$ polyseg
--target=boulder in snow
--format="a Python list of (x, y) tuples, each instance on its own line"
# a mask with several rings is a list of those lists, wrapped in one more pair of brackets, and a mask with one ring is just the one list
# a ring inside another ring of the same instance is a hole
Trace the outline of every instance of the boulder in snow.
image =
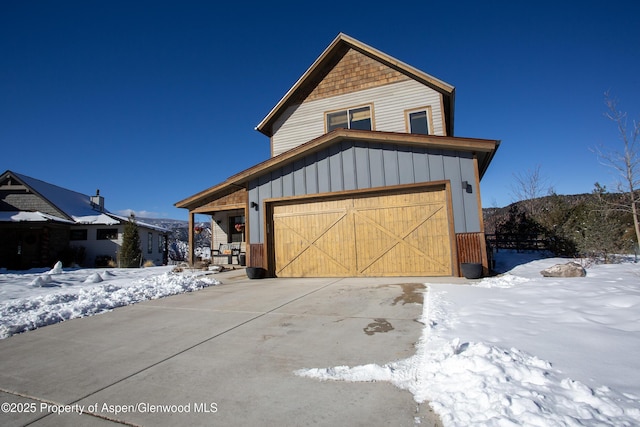
[(569, 262), (565, 264), (557, 264), (553, 266), (541, 271), (540, 274), (545, 277), (586, 277), (586, 270), (579, 264), (575, 262)]

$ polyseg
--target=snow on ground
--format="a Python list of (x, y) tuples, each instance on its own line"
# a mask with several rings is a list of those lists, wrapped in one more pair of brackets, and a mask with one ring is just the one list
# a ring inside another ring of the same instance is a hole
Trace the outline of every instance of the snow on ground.
[(52, 269), (40, 269), (23, 272), (0, 270), (0, 339), (6, 338), (12, 335), (70, 319), (98, 314), (119, 307), (150, 299), (155, 299), (175, 294), (194, 291), (208, 286), (220, 284), (217, 280), (203, 276), (199, 273), (171, 273), (172, 267), (154, 267), (138, 269), (63, 269), (59, 263)]
[[(506, 254), (500, 252), (496, 265), (506, 274), (476, 281), (472, 285), (428, 284), (421, 321), (426, 325), (413, 357), (383, 365), (302, 369), (295, 374), (312, 378), (354, 381), (388, 381), (411, 392), (417, 402), (429, 402), (442, 419), (445, 426), (640, 426), (640, 315), (640, 264), (627, 263), (591, 266), (585, 278), (543, 278), (538, 271), (567, 259), (536, 259), (532, 254)], [(63, 269), (58, 266), (51, 270), (31, 270), (27, 272), (0, 271), (0, 338), (72, 318), (96, 314), (140, 301), (199, 289), (220, 283), (201, 273), (171, 273), (171, 266), (139, 269)]]
[[(417, 402), (428, 402), (441, 417), (445, 426), (640, 426), (640, 264), (627, 263), (591, 266), (585, 278), (544, 278), (538, 273), (543, 269), (569, 260), (554, 258), (532, 261), (531, 258), (502, 275), (477, 281), (473, 285), (429, 284), (423, 307), (424, 330), (415, 355), (411, 358), (382, 365), (303, 369), (296, 371), (297, 375), (325, 380), (368, 381), (388, 381), (411, 392)], [(503, 265), (511, 267), (524, 260), (501, 254)]]

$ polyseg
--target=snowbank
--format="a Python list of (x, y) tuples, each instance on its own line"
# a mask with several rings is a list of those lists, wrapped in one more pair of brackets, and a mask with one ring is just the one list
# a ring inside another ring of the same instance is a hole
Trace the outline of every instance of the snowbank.
[(382, 365), (303, 369), (296, 371), (297, 375), (325, 380), (366, 381), (388, 381), (411, 392), (418, 403), (428, 401), (446, 426), (591, 426), (595, 425), (640, 426), (640, 385), (637, 380), (640, 364), (637, 354), (640, 343), (640, 266), (636, 264), (598, 265), (591, 268), (585, 278), (542, 278), (539, 270), (567, 260), (548, 259), (528, 263), (515, 268), (508, 274), (479, 281), (471, 286), (429, 284), (423, 308), (423, 333), (414, 357)]
[(112, 309), (146, 300), (199, 290), (205, 287), (220, 284), (217, 280), (208, 277), (171, 273), (169, 267), (155, 267), (143, 269), (119, 269), (107, 270), (85, 269), (64, 271), (61, 265), (57, 265), (48, 272), (8, 273), (0, 274), (0, 338), (6, 338), (12, 335), (70, 319), (98, 314)]
[[(543, 278), (538, 272), (554, 264), (567, 262), (561, 259), (527, 260), (503, 260), (503, 266), (514, 267), (506, 275), (475, 281), (472, 285), (428, 284), (421, 321), (425, 326), (414, 357), (381, 365), (343, 366), (297, 370), (296, 375), (324, 380), (367, 381), (387, 381), (411, 392), (417, 402), (429, 402), (442, 419), (445, 426), (590, 426), (597, 425), (640, 426), (640, 359), (636, 356), (640, 345), (640, 264), (593, 265), (584, 278)], [(196, 290), (220, 283), (207, 276), (170, 273), (171, 267), (155, 267), (143, 269), (65, 270), (58, 266), (51, 270), (30, 271), (26, 273), (0, 272), (0, 338), (76, 317), (92, 315), (137, 302)]]

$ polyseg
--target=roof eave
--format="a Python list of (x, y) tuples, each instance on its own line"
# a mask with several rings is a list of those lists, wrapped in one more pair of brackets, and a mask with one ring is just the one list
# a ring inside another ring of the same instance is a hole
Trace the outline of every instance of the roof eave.
[(390, 132), (356, 130), (338, 129), (314, 139), (279, 155), (271, 158), (230, 177), (223, 182), (173, 204), (179, 208), (191, 209), (198, 206), (200, 201), (225, 191), (232, 186), (236, 187), (243, 186), (257, 175), (269, 172), (280, 167), (283, 163), (295, 160), (327, 146), (346, 139), (375, 142), (425, 146), (432, 148), (455, 150), (479, 153), (482, 158), (479, 165), (481, 177), (490, 164), (492, 157), (500, 142), (496, 140), (492, 140), (473, 138), (462, 138), (442, 136), (424, 135)]
[(8, 170), (7, 172), (12, 175), (12, 177), (16, 179), (30, 191), (54, 207), (61, 213), (64, 215), (66, 220), (73, 222), (72, 216), (55, 203), (49, 199), (39, 192), (25, 181), (20, 174)]
[(321, 68), (322, 64), (336, 52), (341, 44), (344, 44), (378, 60), (400, 71), (423, 84), (433, 88), (444, 95), (451, 97), (451, 111), (449, 115), (451, 123), (451, 135), (453, 135), (453, 99), (455, 87), (410, 65), (353, 38), (341, 32), (286, 93), (261, 122), (254, 128), (268, 137), (272, 136), (271, 126), (275, 120), (288, 105), (290, 101), (294, 96), (305, 84), (314, 73), (317, 70)]
[(341, 32), (332, 42), (312, 64), (286, 93), (267, 115), (255, 128), (255, 129), (269, 137), (272, 137), (271, 133), (267, 130), (265, 128), (270, 121), (275, 117), (277, 113), (303, 84), (312, 73), (324, 61), (340, 42), (343, 35)]
[(489, 166), (495, 156), (496, 153), (501, 143), (501, 141), (496, 139), (495, 144), (495, 148), (491, 151), (485, 154), (483, 163), (479, 165), (479, 179), (481, 180), (488, 169)]

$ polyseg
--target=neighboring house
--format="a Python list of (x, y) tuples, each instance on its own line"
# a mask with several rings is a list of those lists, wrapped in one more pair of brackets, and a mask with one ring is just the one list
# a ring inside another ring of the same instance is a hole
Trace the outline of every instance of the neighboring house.
[[(124, 228), (128, 218), (112, 214), (104, 209), (104, 198), (98, 194), (91, 197), (77, 192), (62, 188), (46, 182), (7, 170), (0, 177), (0, 268), (17, 269), (26, 269), (34, 267), (50, 267), (58, 261), (63, 259), (67, 262), (77, 262), (81, 265), (91, 267), (105, 265), (108, 259), (117, 260), (117, 252), (121, 246)], [(141, 243), (142, 257), (159, 265), (167, 263), (167, 234), (169, 230), (137, 221)]]
[(212, 215), (213, 245), (240, 240), (247, 244), (248, 265), (266, 268), (269, 274), (281, 277), (364, 276), (442, 276), (459, 275), (461, 262), (475, 262), (488, 267), (479, 184), (500, 143), (495, 140), (454, 137), (454, 87), (346, 35), (340, 34), (259, 124), (256, 129), (270, 138), (272, 157), (208, 189), (176, 203), (176, 207), (189, 209), (190, 230), (190, 251), (193, 258), (193, 227), (195, 214)]

